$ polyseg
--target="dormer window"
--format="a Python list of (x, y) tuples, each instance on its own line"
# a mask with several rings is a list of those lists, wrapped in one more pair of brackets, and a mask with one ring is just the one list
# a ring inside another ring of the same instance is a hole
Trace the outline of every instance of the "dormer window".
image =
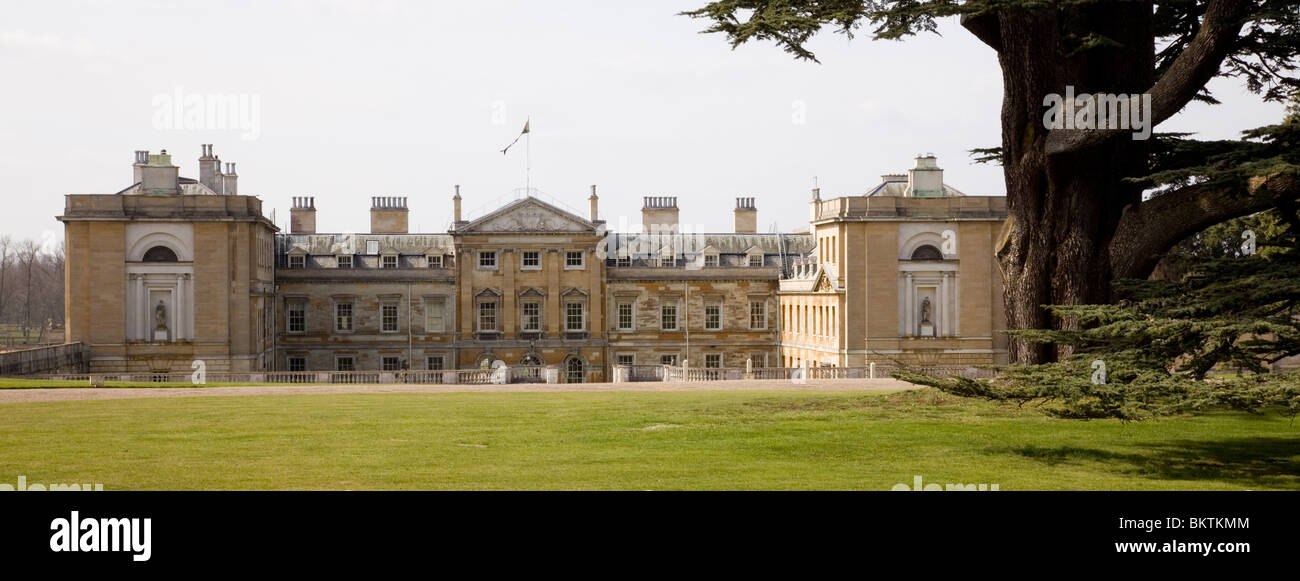
[(305, 255), (290, 255), (288, 258), (288, 268), (305, 268)]
[(715, 254), (705, 254), (704, 257), (704, 267), (715, 267), (719, 266), (719, 255)]
[(336, 262), (337, 268), (353, 268), (353, 255), (341, 255), (336, 257)]
[(427, 257), (427, 264), (429, 268), (442, 268), (443, 264), (443, 257), (440, 255), (431, 255)]
[(381, 262), (382, 268), (389, 269), (394, 269), (398, 268), (398, 256), (394, 254), (386, 255), (381, 257)]
[(752, 254), (748, 256), (748, 267), (763, 267), (764, 256), (761, 254)]

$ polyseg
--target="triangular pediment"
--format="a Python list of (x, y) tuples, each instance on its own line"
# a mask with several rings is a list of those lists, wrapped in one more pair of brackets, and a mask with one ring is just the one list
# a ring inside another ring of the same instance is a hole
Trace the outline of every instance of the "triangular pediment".
[(836, 283), (825, 269), (819, 267), (812, 290), (816, 292), (834, 292), (836, 288)]
[(547, 233), (562, 232), (596, 232), (595, 224), (576, 215), (532, 197), (528, 197), (513, 202), (493, 212), (470, 222), (463, 227), (456, 229), (457, 233), (472, 232)]

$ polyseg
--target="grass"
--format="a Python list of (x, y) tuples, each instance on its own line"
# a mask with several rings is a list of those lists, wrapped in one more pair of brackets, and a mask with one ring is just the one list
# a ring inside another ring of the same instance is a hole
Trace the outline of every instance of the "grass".
[(106, 489), (464, 489), (487, 490), (570, 489), (850, 489), (883, 490), (921, 475), (927, 483), (997, 483), (1002, 490), (1050, 489), (1166, 490), (1300, 489), (1300, 427), (1277, 415), (1252, 416), (1226, 413), (1139, 423), (1053, 420), (1030, 411), (953, 398), (931, 390), (891, 393), (724, 392), (496, 393), (294, 395), (39, 402), (0, 404), (0, 483), (15, 483), (19, 474), (31, 482), (99, 482)]
[(54, 331), (46, 330), (42, 336), (42, 325), (36, 324), (30, 328), (28, 337), (23, 336), (21, 324), (0, 324), (0, 345), (11, 345), (16, 349), (38, 346), (42, 337), (49, 337), (52, 333), (57, 335), (61, 341), (63, 333), (62, 327)]

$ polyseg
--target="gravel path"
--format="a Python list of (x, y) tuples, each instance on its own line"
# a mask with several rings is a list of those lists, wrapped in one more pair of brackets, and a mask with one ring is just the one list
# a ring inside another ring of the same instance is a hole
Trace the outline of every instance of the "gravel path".
[(915, 389), (919, 386), (890, 378), (880, 379), (836, 379), (810, 380), (801, 386), (786, 380), (749, 380), (690, 382), (659, 382), (572, 384), (450, 385), (328, 385), (168, 388), (66, 388), (0, 389), (0, 403), (47, 401), (173, 397), (273, 395), (381, 393), (534, 392), (602, 392), (625, 391), (669, 392), (692, 391), (861, 391)]

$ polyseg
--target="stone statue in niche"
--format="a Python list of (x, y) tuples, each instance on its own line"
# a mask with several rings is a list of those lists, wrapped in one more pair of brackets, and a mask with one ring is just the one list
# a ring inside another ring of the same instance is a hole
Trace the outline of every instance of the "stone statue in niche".
[(162, 300), (160, 300), (155, 308), (156, 330), (167, 330), (166, 319), (166, 308)]
[(921, 323), (930, 323), (931, 307), (931, 303), (929, 297), (925, 297), (920, 306)]

